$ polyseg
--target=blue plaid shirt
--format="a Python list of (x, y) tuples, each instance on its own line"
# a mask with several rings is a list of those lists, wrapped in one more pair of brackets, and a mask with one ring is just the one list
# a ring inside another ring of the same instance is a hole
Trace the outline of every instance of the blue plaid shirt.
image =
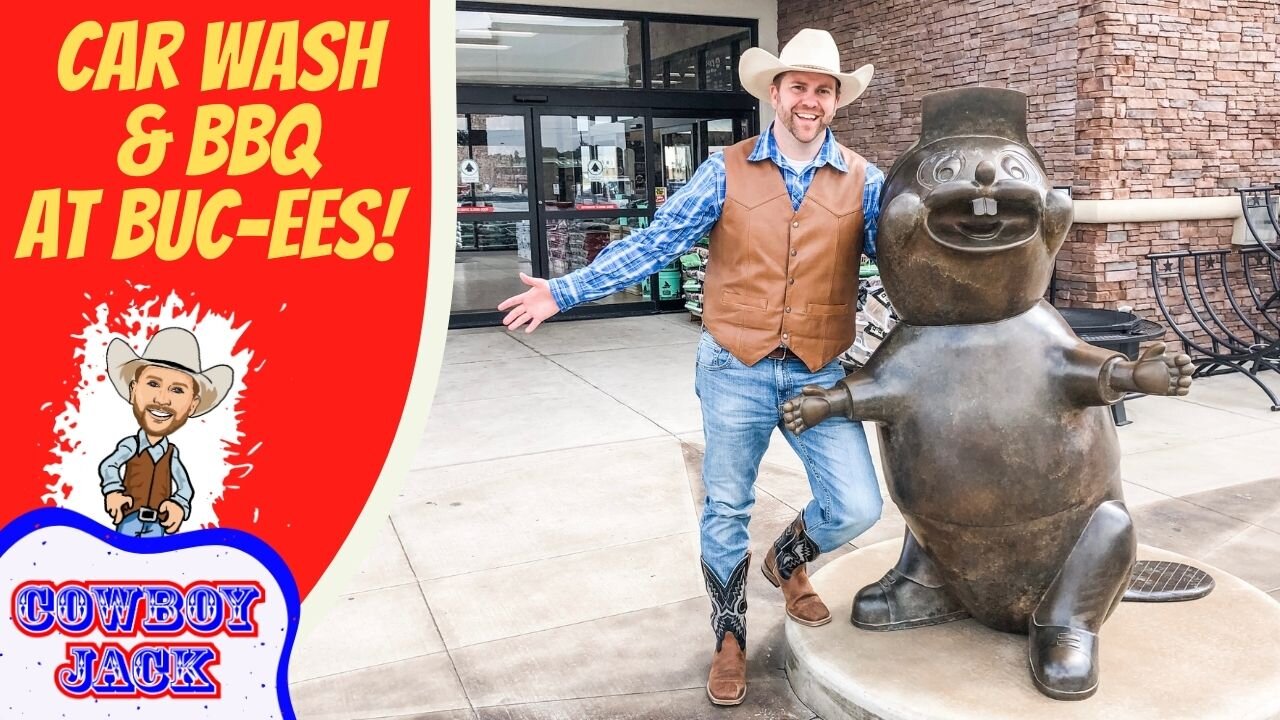
[[(550, 291), (562, 312), (582, 303), (606, 296), (645, 279), (694, 246), (719, 220), (726, 193), (725, 167), (722, 153), (715, 153), (699, 167), (689, 183), (658, 209), (650, 226), (608, 245), (589, 266), (549, 281)], [(753, 161), (771, 160), (779, 168), (791, 199), (794, 210), (798, 210), (818, 168), (828, 164), (840, 172), (849, 171), (829, 129), (818, 155), (801, 173), (795, 172), (784, 160), (770, 126), (760, 136), (748, 160)], [(885, 177), (879, 169), (867, 163), (863, 199), (864, 221), (864, 253), (873, 259), (876, 255), (876, 238), (881, 193)]]

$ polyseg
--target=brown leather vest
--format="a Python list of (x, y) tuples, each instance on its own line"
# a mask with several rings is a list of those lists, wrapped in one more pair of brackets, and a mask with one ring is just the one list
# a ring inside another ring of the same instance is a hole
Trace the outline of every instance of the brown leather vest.
[(846, 174), (827, 165), (818, 169), (798, 211), (794, 211), (781, 172), (773, 161), (748, 162), (757, 139), (752, 138), (725, 149), (726, 198), (720, 219), (711, 232), (704, 295), (704, 324), (713, 337), (743, 363), (752, 366), (782, 344), (788, 347), (814, 372), (851, 347), (854, 338), (864, 221), (862, 203), (866, 161), (843, 146), (837, 146), (850, 170)]
[(126, 463), (124, 478), (125, 493), (133, 500), (128, 512), (133, 512), (144, 507), (158, 510), (160, 503), (170, 498), (172, 493), (171, 460), (174, 446), (169, 442), (164, 453), (158, 462), (153, 462), (151, 455), (145, 448)]

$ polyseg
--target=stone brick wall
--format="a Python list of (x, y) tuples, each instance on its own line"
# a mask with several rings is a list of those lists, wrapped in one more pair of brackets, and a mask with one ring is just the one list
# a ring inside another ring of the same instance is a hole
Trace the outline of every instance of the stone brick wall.
[[(1280, 57), (1280, 6), (1272, 0), (1151, 0), (1086, 3), (1082, 2), (1077, 131), (1078, 196), (1094, 199), (1169, 198), (1231, 195), (1237, 187), (1280, 180)], [(1130, 305), (1143, 314), (1157, 316), (1146, 254), (1157, 252), (1227, 248), (1231, 244), (1232, 222), (1218, 220), (1176, 223), (1078, 226), (1058, 267), (1070, 290), (1058, 295), (1065, 304)], [(1235, 312), (1222, 289), (1210, 294), (1211, 305), (1234, 332), (1249, 336), (1246, 323)], [(1232, 291), (1242, 307), (1253, 308), (1242, 273), (1232, 272)], [(1175, 319), (1202, 340), (1206, 336), (1188, 312), (1175, 309)], [(1237, 269), (1234, 255), (1228, 269)], [(1247, 313), (1257, 323), (1256, 312)]]
[[(885, 170), (918, 134), (920, 96), (932, 90), (977, 85), (1015, 88), (1029, 94), (1029, 131), (1055, 185), (1071, 185), (1076, 199), (1176, 198), (1232, 194), (1237, 186), (1280, 181), (1280, 4), (1274, 0), (1055, 0), (1039, 3), (987, 0), (976, 2), (851, 1), (799, 0), (779, 12), (779, 45), (804, 27), (827, 28), (836, 36), (846, 67), (872, 61), (877, 73), (865, 96), (835, 118), (834, 128), (839, 138)], [(1059, 304), (1104, 307), (1128, 306), (1159, 319), (1145, 256), (1151, 252), (1229, 247), (1233, 224), (1228, 220), (1075, 226), (1059, 257), (1056, 300)], [(1240, 274), (1236, 274), (1235, 297), (1249, 300)], [(1230, 305), (1220, 292), (1215, 300), (1226, 314)]]
[(1228, 194), (1236, 187), (1263, 180), (1280, 181), (1277, 128), (1280, 124), (1280, 5), (1273, 0), (1144, 0), (1132, 2), (1083, 2), (1079, 99), (1089, 105), (1076, 120), (1079, 139), (1077, 159), (1092, 198), (1187, 197)]
[(838, 113), (832, 127), (841, 140), (885, 170), (919, 135), (920, 97), (931, 91), (975, 85), (1008, 87), (1028, 93), (1030, 105), (1029, 132), (1055, 184), (1069, 184), (1073, 175), (1077, 42), (1077, 0), (1051, 0), (1042, 3), (996, 2), (917, 2), (913, 0), (856, 0), (844, 3), (821, 0), (802, 0), (779, 7), (780, 46), (804, 26), (828, 29), (835, 37), (847, 68), (873, 63), (877, 72), (863, 97)]

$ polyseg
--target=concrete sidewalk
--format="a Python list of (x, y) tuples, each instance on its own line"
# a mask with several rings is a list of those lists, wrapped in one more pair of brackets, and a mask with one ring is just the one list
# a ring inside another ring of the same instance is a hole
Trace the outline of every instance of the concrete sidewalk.
[[(334, 610), (295, 650), (289, 678), (297, 715), (304, 720), (395, 718), (406, 720), (644, 718), (814, 718), (792, 693), (784, 674), (781, 595), (753, 569), (749, 579), (749, 694), (744, 706), (716, 709), (706, 700), (704, 686), (712, 643), (698, 556), (697, 516), (702, 503), (700, 414), (692, 384), (699, 327), (684, 314), (548, 324), (531, 335), (486, 329), (451, 332), (429, 426), (403, 492), (368, 562)], [(1227, 376), (1197, 381), (1187, 399), (1143, 398), (1126, 404), (1133, 424), (1120, 429), (1126, 497), (1143, 543), (1172, 550), (1231, 572), (1280, 600), (1280, 417), (1247, 378)], [(751, 531), (756, 559), (810, 497), (799, 461), (777, 436), (762, 467)], [(856, 545), (901, 537), (903, 523), (891, 501), (886, 500), (884, 517)], [(848, 599), (830, 599), (836, 622), (847, 622)], [(854, 548), (822, 556), (816, 567)]]

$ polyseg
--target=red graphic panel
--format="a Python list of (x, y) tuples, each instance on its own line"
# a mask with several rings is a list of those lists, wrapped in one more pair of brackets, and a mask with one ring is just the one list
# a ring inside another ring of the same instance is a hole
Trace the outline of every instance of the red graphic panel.
[[(58, 504), (114, 528), (104, 504), (103, 464), (125, 439), (151, 426), (135, 415), (135, 386), (112, 382), (122, 356), (233, 380), (224, 388), (193, 383), (208, 404), (166, 436), (190, 479), (190, 511), (176, 533), (212, 526), (243, 530), (262, 538), (284, 557), (305, 597), (345, 538), (380, 472), (404, 408), (420, 336), (427, 277), (429, 198), (428, 3), (248, 2), (114, 6), (71, 0), (38, 5), (39, 19), (14, 29), (1, 48), (9, 73), (7, 191), (0, 196), (0, 298), (6, 317), (7, 490), (0, 498), (0, 525), (33, 508)], [(148, 359), (148, 342), (167, 327), (181, 327), (197, 337), (199, 358), (178, 362), (182, 349)], [(158, 427), (176, 412), (161, 393), (144, 407)]]

